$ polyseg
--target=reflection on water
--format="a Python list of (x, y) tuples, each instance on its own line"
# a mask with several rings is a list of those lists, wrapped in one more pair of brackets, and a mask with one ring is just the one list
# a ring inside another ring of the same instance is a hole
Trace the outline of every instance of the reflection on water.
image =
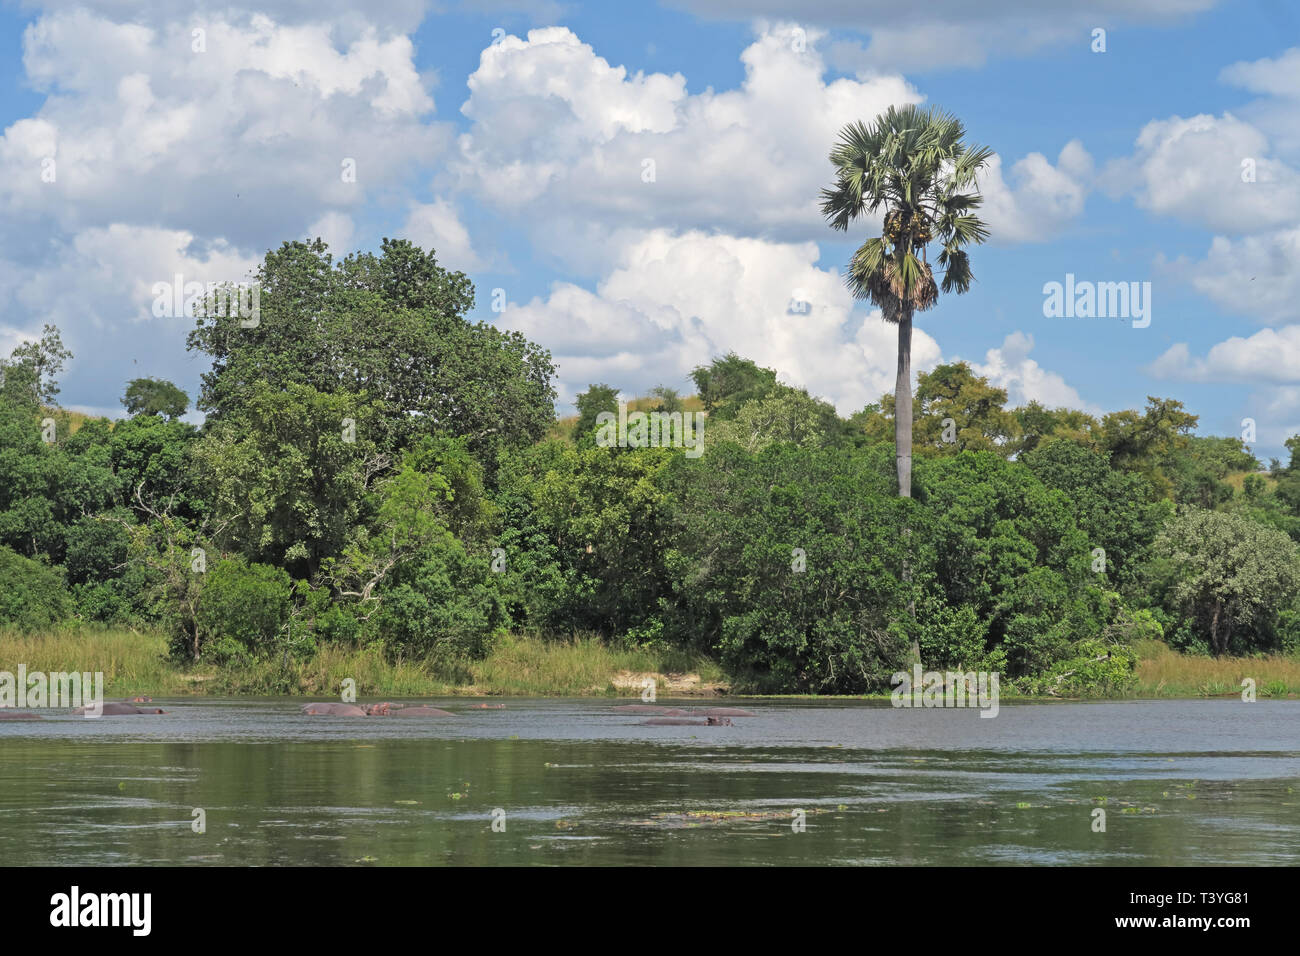
[[(1167, 701), (1003, 705), (997, 719), (979, 719), (977, 710), (895, 709), (879, 702), (740, 702), (756, 714), (727, 727), (646, 727), (611, 701), (513, 700), (505, 710), (468, 710), (466, 701), (436, 701), (456, 718), (312, 718), (298, 714), (299, 700), (160, 701), (168, 716), (88, 719), (49, 714), (44, 722), (0, 722), (0, 861), (7, 865), (58, 864), (388, 865), (435, 864), (1286, 864), (1300, 863), (1300, 701)], [(1106, 810), (1106, 833), (1093, 832), (1093, 808)], [(206, 813), (206, 833), (191, 830), (195, 807)], [(795, 810), (804, 810), (806, 831), (792, 829)], [(493, 832), (494, 810), (505, 829)]]

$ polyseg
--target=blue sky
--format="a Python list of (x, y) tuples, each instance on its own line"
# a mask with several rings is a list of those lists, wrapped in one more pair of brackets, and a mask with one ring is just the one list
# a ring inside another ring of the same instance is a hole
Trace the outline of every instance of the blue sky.
[[(1267, 460), (1300, 425), (1300, 10), (1276, 0), (1109, 0), (1099, 3), (941, 0), (911, 7), (871, 0), (679, 0), (659, 5), (396, 0), (356, 12), (341, 0), (268, 0), (264, 3), (59, 1), (0, 6), (0, 349), (57, 323), (76, 356), (62, 378), (65, 405), (115, 415), (125, 380), (144, 374), (171, 378), (194, 395), (207, 362), (183, 349), (189, 319), (151, 315), (152, 285), (179, 272), (198, 282), (240, 278), (281, 241), (322, 234), (338, 252), (377, 248), (381, 236), (409, 236), (473, 278), (479, 293), (476, 316), (521, 331), (552, 350), (558, 363), (561, 410), (590, 382), (603, 381), (636, 395), (661, 382), (687, 391), (689, 369), (733, 348), (850, 413), (892, 387), (894, 332), (844, 291), (839, 273), (871, 223), (844, 236), (827, 231), (816, 211), (817, 190), (831, 181), (826, 155), (840, 126), (901, 102), (938, 104), (963, 118), (970, 138), (998, 154), (981, 183), (993, 241), (973, 252), (977, 287), (918, 318), (916, 367), (965, 358), (1012, 396), (1103, 412), (1143, 404), (1147, 395), (1175, 396), (1201, 417), (1201, 433), (1240, 434), (1245, 417), (1257, 422), (1256, 453)], [(1082, 281), (1151, 283), (1151, 324), (1143, 329), (1122, 318), (1045, 318), (1043, 286), (1070, 273)], [(342, 182), (339, 168), (355, 160), (356, 183)], [(508, 303), (500, 314), (489, 308), (496, 289)]]

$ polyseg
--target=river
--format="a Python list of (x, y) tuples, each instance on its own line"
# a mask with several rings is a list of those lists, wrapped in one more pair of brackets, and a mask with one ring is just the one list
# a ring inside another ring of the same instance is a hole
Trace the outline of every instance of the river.
[(467, 699), (432, 702), (456, 713), (455, 718), (313, 718), (299, 714), (301, 699), (191, 699), (156, 702), (168, 715), (85, 718), (51, 713), (41, 722), (0, 722), (0, 860), (6, 865), (507, 865), (1300, 864), (1300, 701), (1202, 700), (1002, 703), (996, 719), (981, 719), (977, 709), (893, 709), (887, 701), (708, 701), (753, 710), (730, 727), (643, 726), (609, 699), (505, 699), (505, 710), (471, 710)]

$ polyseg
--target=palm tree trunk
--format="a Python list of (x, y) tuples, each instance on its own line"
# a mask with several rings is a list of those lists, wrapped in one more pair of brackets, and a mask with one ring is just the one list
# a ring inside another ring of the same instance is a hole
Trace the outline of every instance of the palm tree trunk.
[(898, 358), (895, 394), (895, 431), (896, 457), (899, 492), (900, 497), (911, 497), (912, 445), (913, 406), (910, 385), (910, 369), (912, 330), (912, 313), (910, 309), (902, 309), (898, 324)]
[[(895, 427), (896, 461), (900, 497), (911, 498), (912, 440), (913, 407), (910, 384), (910, 368), (912, 329), (912, 311), (904, 307), (899, 317), (898, 360), (895, 394)], [(916, 664), (922, 663), (918, 637), (915, 632), (911, 650), (911, 662)], [(910, 563), (905, 555), (903, 563), (902, 575), (905, 585), (911, 582)], [(909, 617), (915, 622), (915, 602), (909, 599), (908, 608)], [(910, 549), (911, 528), (904, 528), (906, 547)]]

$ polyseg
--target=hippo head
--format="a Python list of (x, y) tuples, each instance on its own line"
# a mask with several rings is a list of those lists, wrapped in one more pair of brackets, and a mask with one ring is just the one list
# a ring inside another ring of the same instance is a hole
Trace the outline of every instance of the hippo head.
[(369, 704), (365, 708), (366, 714), (370, 716), (388, 716), (391, 710), (392, 704), (388, 702)]

